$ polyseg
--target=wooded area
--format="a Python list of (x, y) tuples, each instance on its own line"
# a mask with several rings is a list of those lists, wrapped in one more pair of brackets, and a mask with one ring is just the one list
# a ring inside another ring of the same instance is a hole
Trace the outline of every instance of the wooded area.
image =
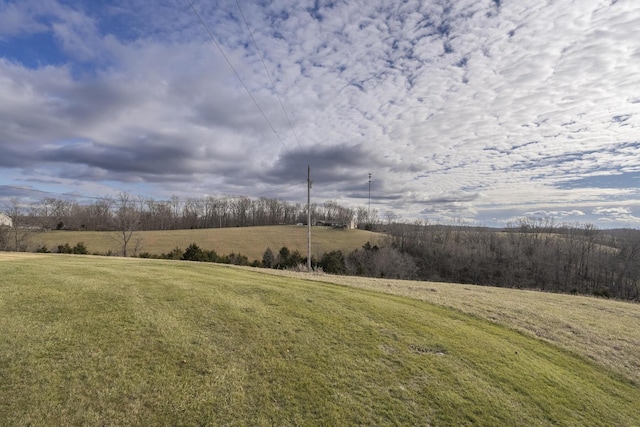
[[(123, 228), (141, 230), (165, 230), (254, 226), (305, 223), (307, 218), (307, 205), (299, 203), (293, 204), (282, 200), (262, 197), (255, 200), (245, 196), (228, 196), (181, 199), (175, 196), (167, 200), (157, 200), (150, 198), (135, 197), (127, 193), (120, 193), (114, 198), (99, 198), (88, 204), (81, 204), (73, 200), (62, 198), (47, 198), (27, 206), (21, 205), (15, 200), (7, 213), (10, 217), (20, 217), (22, 222), (31, 226), (49, 230), (121, 231)], [(346, 223), (356, 221), (360, 224), (370, 221), (365, 207), (354, 210), (340, 206), (336, 201), (328, 201), (321, 204), (311, 204), (311, 212), (313, 220), (332, 221)]]
[(526, 288), (557, 292), (586, 294), (632, 300), (639, 300), (640, 262), (640, 231), (631, 229), (599, 230), (590, 224), (580, 225), (557, 224), (550, 218), (524, 218), (501, 230), (454, 226), (432, 225), (423, 223), (405, 224), (392, 224), (386, 228), (393, 246), (404, 253), (410, 254), (417, 264), (419, 279), (426, 280), (476, 284), (490, 286)]

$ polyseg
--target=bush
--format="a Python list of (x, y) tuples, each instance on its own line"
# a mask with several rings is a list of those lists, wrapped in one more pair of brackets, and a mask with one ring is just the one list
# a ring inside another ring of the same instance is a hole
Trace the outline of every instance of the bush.
[(288, 266), (289, 262), (290, 254), (290, 250), (285, 246), (280, 249), (277, 262), (277, 268), (285, 268)]
[(224, 257), (227, 264), (238, 265), (247, 266), (249, 265), (249, 261), (247, 256), (240, 254), (238, 254), (232, 253), (225, 257)]
[(189, 245), (182, 255), (181, 258), (182, 260), (195, 261), (203, 262), (208, 260), (208, 256), (205, 253), (196, 243), (191, 243), (193, 244)]
[(57, 245), (57, 253), (70, 254), (85, 254), (83, 255), (89, 254), (88, 250), (83, 242), (79, 242), (73, 247), (70, 246), (68, 242), (63, 245)]
[(183, 255), (183, 251), (178, 247), (175, 247), (172, 251), (167, 254), (163, 253), (160, 257), (161, 259), (180, 260), (181, 260)]
[(79, 242), (71, 249), (71, 253), (76, 254), (85, 254), (85, 255), (89, 253), (84, 243), (83, 242)]
[(73, 249), (71, 247), (68, 243), (63, 244), (65, 245), (58, 245), (57, 248), (57, 253), (70, 254), (71, 254)]
[(345, 258), (343, 254), (340, 250), (337, 250), (326, 253), (324, 253), (320, 260), (318, 264), (322, 269), (323, 272), (331, 274), (342, 274), (346, 273)]
[(273, 252), (269, 246), (265, 251), (263, 255), (262, 262), (262, 266), (266, 268), (272, 268), (275, 266), (276, 262), (275, 256)]

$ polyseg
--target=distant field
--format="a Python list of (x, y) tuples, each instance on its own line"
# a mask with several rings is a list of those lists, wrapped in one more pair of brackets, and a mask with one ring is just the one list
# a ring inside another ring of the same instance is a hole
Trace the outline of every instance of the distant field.
[[(255, 259), (260, 260), (268, 246), (276, 253), (281, 247), (286, 246), (292, 251), (298, 249), (305, 257), (307, 253), (307, 228), (298, 226), (266, 226), (264, 227), (250, 227), (160, 231), (144, 231), (135, 233), (128, 247), (128, 252), (132, 255), (136, 240), (140, 239), (138, 253), (145, 252), (158, 255), (169, 252), (176, 247), (183, 249), (194, 242), (203, 249), (214, 250), (221, 256), (233, 252), (247, 255), (250, 261)], [(49, 250), (55, 251), (58, 245), (68, 243), (72, 246), (83, 241), (90, 253), (107, 253), (120, 254), (123, 250), (120, 236), (114, 232), (96, 232), (50, 231), (33, 235), (31, 241), (32, 250), (45, 244)], [(364, 245), (368, 241), (375, 242), (380, 238), (380, 234), (362, 230), (346, 230), (323, 227), (312, 227), (312, 255), (317, 256), (329, 251), (338, 249), (349, 252)]]
[[(446, 298), (439, 303), (315, 281), (274, 275), (268, 270), (244, 269), (205, 263), (78, 256), (0, 253), (0, 425), (467, 425), (515, 426), (544, 425), (574, 425), (635, 426), (640, 418), (640, 386), (578, 350), (572, 352), (511, 328), (512, 315), (498, 315), (506, 306), (523, 318), (530, 315), (529, 305), (545, 309), (543, 294), (506, 289), (488, 298), (474, 288), (458, 284), (465, 306), (485, 306), (476, 316), (446, 307), (452, 294), (439, 284), (415, 291)], [(599, 334), (613, 333), (623, 322), (637, 322), (638, 305), (627, 304), (628, 311), (595, 299), (576, 298), (580, 313), (592, 310), (601, 327), (593, 329), (595, 345), (604, 345)], [(557, 324), (559, 329), (585, 330), (569, 312), (566, 319), (552, 301), (546, 326)], [(371, 281), (376, 291), (401, 285), (391, 282)], [(607, 309), (605, 323), (597, 311)]]

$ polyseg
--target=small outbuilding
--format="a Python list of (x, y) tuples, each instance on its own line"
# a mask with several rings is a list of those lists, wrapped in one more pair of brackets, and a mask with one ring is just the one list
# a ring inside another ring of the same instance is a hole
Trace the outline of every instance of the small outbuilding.
[(6, 214), (0, 213), (0, 226), (3, 226), (12, 227), (13, 223), (12, 224), (12, 219), (8, 216)]

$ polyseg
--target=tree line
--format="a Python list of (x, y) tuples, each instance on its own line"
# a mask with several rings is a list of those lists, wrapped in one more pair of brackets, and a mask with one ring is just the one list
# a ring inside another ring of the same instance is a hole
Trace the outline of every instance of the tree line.
[(586, 294), (638, 301), (640, 297), (640, 231), (628, 229), (620, 230), (600, 230), (590, 224), (577, 225), (557, 224), (551, 218), (523, 218), (501, 230), (458, 226), (431, 225), (421, 222), (410, 224), (392, 224), (386, 227), (390, 244), (402, 253), (410, 255), (417, 265), (417, 277), (421, 280), (442, 281), (490, 286), (523, 288), (564, 293)]
[[(244, 196), (211, 196), (182, 199), (174, 195), (167, 200), (156, 200), (151, 198), (137, 197), (127, 193), (120, 193), (115, 197), (105, 197), (83, 204), (71, 199), (48, 197), (28, 205), (21, 205), (15, 199), (7, 211), (8, 215), (32, 226), (50, 230), (99, 231), (120, 231), (123, 227), (139, 230), (166, 230), (256, 226), (303, 223), (307, 222), (307, 204), (293, 203), (275, 198), (262, 197), (255, 199)], [(313, 203), (310, 208), (313, 221), (332, 221), (346, 224), (355, 223), (362, 225), (377, 220), (369, 217), (368, 210), (362, 207), (353, 209), (341, 206), (337, 201), (328, 200), (322, 203)]]

